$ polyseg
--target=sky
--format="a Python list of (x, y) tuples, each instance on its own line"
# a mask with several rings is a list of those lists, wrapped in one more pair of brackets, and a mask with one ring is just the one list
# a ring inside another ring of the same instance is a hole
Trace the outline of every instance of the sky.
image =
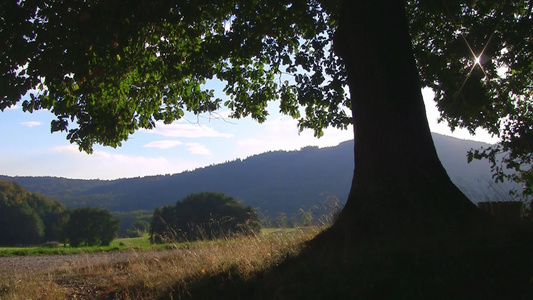
[[(178, 173), (271, 151), (280, 150), (298, 150), (307, 146), (329, 147), (337, 145), (341, 142), (353, 139), (352, 129), (342, 130), (328, 128), (320, 139), (314, 138), (311, 129), (299, 133), (296, 120), (278, 113), (276, 105), (269, 107), (270, 115), (266, 122), (260, 124), (250, 118), (238, 119), (228, 119), (229, 111), (222, 110), (216, 114), (196, 116), (190, 115), (169, 125), (158, 123), (154, 130), (142, 130), (135, 133), (119, 148), (96, 146), (92, 155), (79, 151), (77, 146), (66, 140), (66, 133), (50, 133), (50, 121), (55, 118), (49, 111), (43, 110), (31, 113), (23, 113), (20, 104), (0, 112), (0, 175), (17, 176), (49, 176), (82, 179), (114, 179)], [(433, 102), (431, 90), (423, 90), (431, 131), (460, 138), (493, 143), (498, 141), (480, 130), (473, 137), (465, 130), (456, 130), (453, 134), (445, 123), (437, 123), (439, 114)]]

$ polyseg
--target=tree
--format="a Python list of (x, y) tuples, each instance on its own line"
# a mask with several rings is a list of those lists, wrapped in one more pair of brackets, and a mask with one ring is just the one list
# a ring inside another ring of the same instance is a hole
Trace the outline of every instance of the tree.
[(150, 239), (151, 243), (162, 243), (175, 240), (177, 234), (173, 228), (173, 218), (174, 210), (173, 205), (167, 205), (162, 208), (160, 207), (156, 207), (152, 219), (150, 226)]
[(218, 193), (204, 192), (197, 194), (192, 194), (177, 202), (175, 206), (167, 206), (162, 209), (157, 208), (154, 213), (151, 232), (153, 241), (160, 242), (167, 240), (190, 241), (201, 239), (213, 239), (225, 237), (235, 234), (251, 234), (259, 232), (261, 227), (258, 215), (250, 206), (244, 206), (231, 197)]
[(68, 218), (68, 213), (66, 207), (58, 201), (50, 200), (39, 194), (31, 193), (31, 196), (27, 198), (28, 204), (36, 213), (42, 221), (45, 229), (43, 237), (45, 241), (56, 241), (61, 240), (60, 233)]
[(71, 211), (69, 220), (65, 228), (65, 236), (72, 247), (87, 246), (107, 246), (117, 235), (120, 223), (119, 220), (114, 220), (110, 212), (104, 209), (90, 208), (79, 208)]
[[(511, 179), (523, 184), (525, 196), (532, 193), (533, 182), (532, 155), (533, 135), (532, 126), (533, 116), (531, 96), (532, 90), (531, 44), (532, 6), (530, 1), (449, 1), (437, 3), (427, 3), (417, 6), (415, 1), (409, 6), (410, 26), (418, 30), (413, 33), (414, 49), (422, 78), (422, 85), (433, 88), (436, 92), (435, 99), (442, 114), (442, 119), (448, 121), (452, 128), (463, 127), (473, 132), (476, 128), (480, 127), (501, 138), (501, 142), (486, 149), (474, 149), (469, 155), (469, 160), (487, 158), (491, 161), (496, 180)], [(434, 37), (439, 35), (438, 42)]]
[[(12, 1), (2, 3), (2, 63), (1, 109), (17, 103), (29, 91), (31, 98), (23, 102), (24, 110), (49, 109), (58, 117), (52, 123), (52, 131), (68, 131), (67, 138), (89, 153), (95, 143), (116, 147), (138, 128), (153, 128), (158, 120), (169, 123), (183, 116), (185, 110), (197, 113), (214, 111), (224, 105), (233, 111), (232, 117), (251, 116), (261, 122), (266, 118), (266, 102), (279, 99), (280, 111), (299, 119), (301, 128), (312, 128), (319, 137), (326, 126), (345, 128), (353, 122), (355, 141), (354, 154), (355, 168), (351, 191), (345, 207), (332, 230), (371, 238), (403, 232), (439, 230), (446, 224), (454, 228), (467, 227), (478, 219), (477, 209), (451, 182), (438, 159), (430, 135), (420, 90), (421, 84), (433, 87), (444, 119), (451, 120), (453, 126), (486, 127), (503, 139), (495, 149), (473, 153), (472, 157), (496, 158), (499, 150), (508, 151), (503, 163), (522, 171), (517, 178), (531, 187), (531, 171), (523, 164), (531, 161), (532, 112), (531, 105), (531, 4), (527, 1), (445, 1), (409, 1), (407, 19), (405, 2), (400, 0), (346, 1), (158, 1), (126, 3), (122, 1), (63, 1), (43, 5), (35, 1)], [(227, 83), (224, 90), (230, 97), (226, 102), (216, 98), (204, 84), (213, 78)], [(493, 55), (489, 62), (471, 63), (480, 53)], [(497, 66), (504, 68), (505, 75), (499, 75)], [(462, 44), (463, 38), (474, 45)]]
[(36, 244), (42, 241), (44, 234), (44, 226), (42, 221), (39, 217), (27, 204), (15, 205), (12, 203), (8, 203), (4, 200), (0, 200), (0, 243), (3, 245), (27, 245)]
[(39, 194), (31, 193), (23, 188), (18, 184), (14, 182), (0, 181), (0, 243), (9, 245), (18, 244), (22, 244), (26, 245), (39, 243), (43, 241), (54, 241), (59, 239), (58, 235), (60, 228), (64, 222), (65, 207), (57, 201), (50, 200)]

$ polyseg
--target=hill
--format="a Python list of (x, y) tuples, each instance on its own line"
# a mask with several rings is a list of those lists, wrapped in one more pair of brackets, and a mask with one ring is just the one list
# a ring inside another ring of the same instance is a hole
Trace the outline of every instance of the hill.
[[(27, 189), (58, 200), (69, 207), (92, 206), (104, 208), (114, 211), (129, 211), (153, 208), (175, 202), (190, 194), (207, 191), (224, 193), (242, 201), (246, 205), (259, 208), (262, 213), (269, 215), (275, 215), (281, 212), (293, 214), (300, 208), (309, 208), (322, 205), (328, 196), (333, 195), (343, 201), (348, 195), (353, 172), (353, 141), (346, 141), (337, 146), (327, 148), (307, 147), (297, 151), (279, 151), (266, 153), (217, 165), (177, 174), (113, 180), (83, 180), (47, 177), (14, 177), (0, 176), (0, 179), (15, 181)], [(437, 134), (433, 134), (434, 140), (440, 158), (453, 181), (475, 202), (496, 197), (505, 197), (507, 192), (512, 187), (509, 183), (493, 188), (488, 161), (474, 161), (468, 165), (465, 153), (470, 149), (491, 146), (485, 143), (463, 140)]]

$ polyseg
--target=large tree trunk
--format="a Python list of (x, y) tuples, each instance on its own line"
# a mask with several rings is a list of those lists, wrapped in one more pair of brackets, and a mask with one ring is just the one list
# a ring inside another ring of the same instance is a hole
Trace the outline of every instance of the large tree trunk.
[(354, 150), (355, 168), (351, 191), (345, 207), (333, 228), (342, 230), (343, 234), (362, 235), (372, 238), (390, 235), (394, 233), (420, 231), (430, 233), (445, 226), (457, 228), (467, 226), (477, 216), (477, 209), (451, 181), (439, 160), (432, 140), (428, 124), (406, 19), (404, 1), (399, 0), (344, 1), (339, 28), (335, 38), (335, 50), (344, 60), (347, 69), (354, 123)]

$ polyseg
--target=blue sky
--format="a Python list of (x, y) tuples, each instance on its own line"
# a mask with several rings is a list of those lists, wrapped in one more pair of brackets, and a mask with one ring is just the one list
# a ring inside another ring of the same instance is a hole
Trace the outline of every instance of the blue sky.
[[(328, 128), (321, 139), (314, 138), (311, 130), (299, 133), (296, 125), (297, 121), (287, 116), (280, 115), (276, 106), (269, 107), (270, 116), (265, 123), (260, 124), (248, 118), (235, 120), (227, 118), (229, 112), (223, 110), (212, 116), (206, 115), (199, 116), (187, 115), (186, 119), (175, 122), (171, 125), (157, 124), (156, 130), (144, 130), (137, 132), (119, 148), (96, 146), (93, 154), (89, 155), (78, 151), (77, 147), (65, 139), (66, 133), (50, 133), (50, 125), (53, 115), (47, 111), (37, 111), (33, 113), (23, 113), (19, 105), (0, 113), (0, 174), (12, 176), (50, 176), (86, 179), (111, 179), (164, 174), (172, 174), (246, 157), (264, 152), (278, 150), (297, 150), (305, 146), (314, 145), (321, 147), (334, 146), (339, 143), (353, 138), (351, 129), (345, 131)], [(438, 113), (433, 103), (430, 91), (424, 91), (427, 113), (432, 131), (461, 138), (489, 142), (497, 141), (481, 131), (472, 136), (462, 129), (451, 133), (446, 124), (437, 124)]]

